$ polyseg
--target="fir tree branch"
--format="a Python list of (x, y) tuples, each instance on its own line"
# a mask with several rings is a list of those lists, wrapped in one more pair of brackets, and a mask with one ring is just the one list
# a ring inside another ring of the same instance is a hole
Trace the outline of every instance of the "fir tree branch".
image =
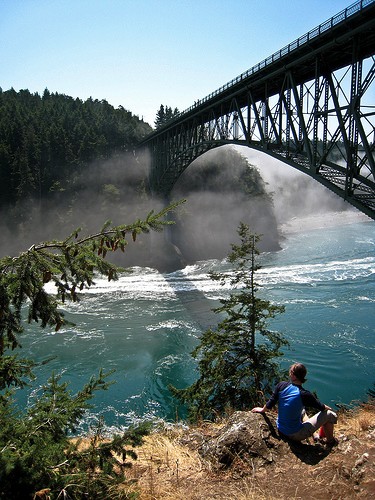
[[(15, 257), (6, 256), (0, 260), (0, 375), (5, 350), (20, 347), (18, 337), (22, 330), (22, 308), (28, 301), (28, 321), (40, 322), (42, 327), (51, 326), (57, 331), (66, 323), (63, 312), (59, 310), (59, 304), (65, 300), (78, 301), (80, 291), (94, 284), (94, 276), (98, 274), (107, 277), (109, 281), (118, 279), (119, 268), (105, 259), (108, 252), (125, 251), (128, 235), (134, 243), (138, 234), (161, 230), (174, 222), (166, 219), (169, 213), (174, 211), (186, 200), (181, 200), (170, 205), (157, 212), (151, 211), (143, 221), (139, 219), (132, 223), (112, 227), (109, 221), (104, 224), (101, 231), (79, 238), (80, 229), (76, 229), (64, 241), (52, 241), (33, 245), (26, 251)], [(58, 294), (49, 294), (45, 289), (45, 283), (54, 282)], [(11, 378), (7, 377), (6, 382), (0, 378), (0, 387), (11, 383)], [(20, 368), (14, 381), (16, 385), (20, 384)]]

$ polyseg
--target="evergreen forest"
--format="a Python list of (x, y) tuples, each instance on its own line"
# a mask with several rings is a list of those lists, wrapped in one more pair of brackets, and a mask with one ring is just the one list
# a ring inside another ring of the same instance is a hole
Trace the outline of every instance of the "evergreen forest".
[[(82, 189), (87, 169), (93, 162), (105, 161), (111, 158), (119, 158), (128, 152), (132, 152), (136, 144), (146, 135), (152, 131), (151, 127), (129, 111), (120, 106), (116, 109), (105, 100), (99, 100), (90, 98), (85, 101), (62, 94), (49, 92), (47, 88), (42, 95), (24, 90), (18, 92), (13, 89), (3, 91), (0, 87), (0, 209), (4, 223), (4, 212), (9, 225), (27, 224), (30, 214), (36, 209), (40, 210), (63, 199), (66, 211), (72, 205)], [(111, 194), (112, 187), (108, 187), (108, 181), (103, 181), (102, 188)]]

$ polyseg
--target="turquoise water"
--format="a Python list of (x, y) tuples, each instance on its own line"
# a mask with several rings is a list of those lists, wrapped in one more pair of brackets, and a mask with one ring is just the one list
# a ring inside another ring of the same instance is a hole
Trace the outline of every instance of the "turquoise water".
[[(45, 382), (52, 370), (63, 374), (63, 380), (69, 381), (71, 390), (76, 391), (100, 368), (117, 370), (110, 378), (116, 382), (109, 390), (96, 394), (94, 411), (87, 416), (86, 423), (102, 414), (110, 427), (121, 428), (142, 418), (159, 417), (174, 421), (178, 417), (174, 403), (167, 388), (168, 384), (183, 387), (191, 383), (196, 375), (194, 363), (190, 355), (202, 331), (218, 320), (211, 310), (227, 291), (209, 279), (207, 272), (225, 267), (225, 262), (212, 260), (201, 262), (174, 273), (163, 275), (150, 268), (135, 268), (132, 274), (123, 276), (115, 283), (98, 279), (96, 286), (85, 294), (80, 303), (67, 305), (66, 316), (77, 326), (67, 327), (57, 333), (43, 330), (35, 326), (23, 336), (24, 353), (39, 361), (54, 354), (55, 360), (38, 369), (36, 385), (31, 393), (19, 394), (22, 404), (38, 396), (38, 387)], [(304, 231), (288, 235), (283, 243), (283, 251), (262, 255), (262, 268), (257, 277), (267, 298), (285, 306), (287, 311), (275, 319), (271, 326), (284, 334), (291, 344), (282, 362), (285, 366), (297, 360), (306, 364), (309, 372), (306, 388), (316, 390), (320, 399), (331, 406), (364, 398), (375, 381), (375, 224), (370, 221), (336, 227)]]

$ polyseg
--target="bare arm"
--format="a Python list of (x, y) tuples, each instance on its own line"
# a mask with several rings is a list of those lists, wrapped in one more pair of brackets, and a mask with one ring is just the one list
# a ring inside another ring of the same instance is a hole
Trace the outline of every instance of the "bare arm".
[(254, 407), (251, 411), (251, 412), (256, 413), (265, 413), (267, 409), (266, 405), (262, 406), (264, 407)]

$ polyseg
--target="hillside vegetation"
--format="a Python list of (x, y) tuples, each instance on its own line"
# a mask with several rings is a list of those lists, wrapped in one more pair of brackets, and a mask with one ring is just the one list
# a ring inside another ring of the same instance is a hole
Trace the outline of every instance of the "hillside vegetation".
[(41, 97), (38, 93), (31, 94), (28, 90), (16, 91), (12, 89), (3, 92), (0, 87), (0, 208), (14, 208), (27, 205), (28, 209), (35, 203), (43, 204), (46, 200), (56, 198), (57, 193), (63, 193), (67, 200), (72, 201), (82, 182), (81, 175), (87, 166), (95, 160), (105, 160), (132, 150), (139, 141), (152, 130), (150, 126), (122, 107), (116, 109), (106, 101), (89, 99), (85, 101), (58, 93), (51, 93), (46, 89)]

